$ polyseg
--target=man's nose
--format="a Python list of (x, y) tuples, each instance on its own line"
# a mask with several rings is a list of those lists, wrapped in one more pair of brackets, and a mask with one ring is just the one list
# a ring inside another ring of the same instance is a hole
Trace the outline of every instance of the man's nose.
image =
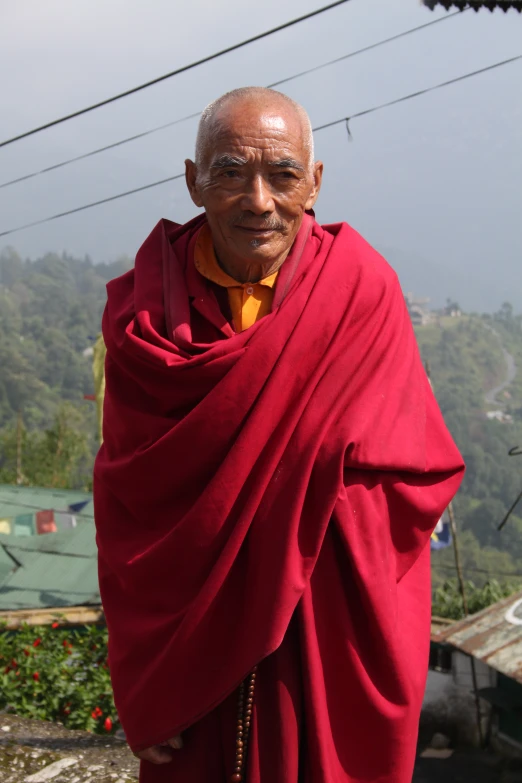
[(261, 215), (264, 213), (272, 213), (275, 207), (271, 191), (269, 185), (262, 176), (257, 176), (248, 182), (241, 201), (241, 206), (244, 211), (249, 211), (257, 215)]

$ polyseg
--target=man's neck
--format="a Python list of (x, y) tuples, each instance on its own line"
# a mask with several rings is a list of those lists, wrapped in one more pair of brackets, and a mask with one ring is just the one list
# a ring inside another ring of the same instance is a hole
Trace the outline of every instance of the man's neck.
[(256, 283), (272, 275), (278, 271), (286, 259), (289, 251), (274, 261), (268, 261), (264, 264), (257, 264), (253, 263), (249, 264), (244, 263), (240, 264), (229, 260), (220, 258), (215, 250), (217, 263), (224, 272), (239, 283)]

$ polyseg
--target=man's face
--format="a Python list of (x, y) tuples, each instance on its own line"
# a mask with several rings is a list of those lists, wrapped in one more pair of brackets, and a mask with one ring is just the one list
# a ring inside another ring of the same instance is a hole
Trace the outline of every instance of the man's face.
[(217, 255), (224, 262), (255, 271), (285, 259), (301, 224), (305, 210), (310, 209), (316, 201), (321, 182), (322, 163), (312, 163), (303, 136), (301, 120), (293, 109), (284, 105), (267, 108), (250, 101), (238, 101), (222, 108), (210, 131), (205, 150), (199, 165), (186, 161), (188, 187), (195, 205), (205, 209)]

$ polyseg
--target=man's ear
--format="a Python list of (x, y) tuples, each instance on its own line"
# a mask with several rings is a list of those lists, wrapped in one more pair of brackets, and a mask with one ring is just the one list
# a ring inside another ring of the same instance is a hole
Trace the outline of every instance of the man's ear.
[(199, 208), (203, 207), (203, 204), (197, 182), (197, 167), (195, 163), (188, 158), (185, 162), (185, 175), (187, 187), (193, 203)]
[(319, 161), (314, 163), (314, 172), (313, 170), (314, 185), (312, 190), (307, 200), (305, 205), (305, 209), (308, 210), (312, 209), (315, 204), (319, 194), (322, 182), (322, 178), (323, 172), (324, 167), (322, 162)]

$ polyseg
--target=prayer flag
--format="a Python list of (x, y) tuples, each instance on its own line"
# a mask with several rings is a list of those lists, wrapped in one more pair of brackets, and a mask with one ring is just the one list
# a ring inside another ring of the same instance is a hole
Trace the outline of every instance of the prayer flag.
[(11, 521), (8, 519), (0, 519), (0, 534), (10, 534), (11, 532)]
[(35, 531), (34, 522), (34, 516), (31, 512), (31, 514), (24, 514), (16, 516), (14, 522), (14, 534), (18, 536), (29, 536), (34, 535)]
[(67, 512), (58, 511), (54, 513), (54, 517), (58, 530), (68, 530), (76, 527), (77, 523), (75, 516)]
[(449, 518), (446, 510), (439, 521), (431, 537), (430, 546), (431, 550), (434, 551), (450, 546), (452, 542), (452, 538)]
[(38, 535), (57, 532), (57, 528), (54, 519), (54, 510), (44, 510), (36, 513), (36, 531)]
[(90, 497), (89, 499), (83, 501), (70, 504), (69, 504), (68, 508), (69, 512), (74, 513), (80, 513), (86, 505), (91, 502), (91, 501)]

